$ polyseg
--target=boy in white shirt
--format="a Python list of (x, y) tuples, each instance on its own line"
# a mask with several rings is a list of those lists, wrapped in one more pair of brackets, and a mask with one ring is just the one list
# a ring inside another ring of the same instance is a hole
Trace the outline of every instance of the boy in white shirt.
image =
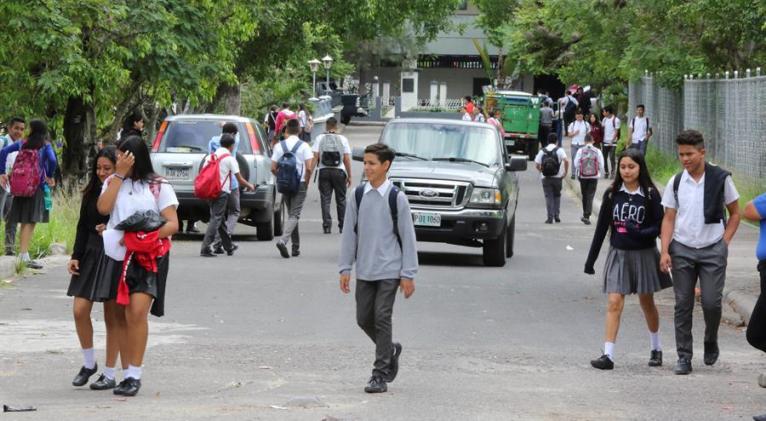
[(643, 104), (639, 104), (636, 109), (636, 116), (631, 121), (629, 125), (629, 133), (631, 140), (631, 147), (638, 148), (645, 156), (648, 142), (653, 133), (650, 125), (649, 118), (645, 116), (645, 108)]
[(562, 181), (568, 171), (569, 163), (563, 148), (557, 146), (558, 140), (558, 136), (554, 133), (550, 133), (548, 137), (548, 145), (539, 151), (535, 159), (536, 167), (541, 174), (542, 186), (546, 201), (547, 218), (545, 224), (560, 223), (560, 205), (562, 185)]
[[(603, 111), (604, 117), (602, 120), (602, 125), (604, 132), (604, 137), (602, 147), (606, 159), (605, 162), (605, 178), (614, 177), (617, 171), (616, 164), (616, 158), (615, 154), (620, 132), (620, 120), (614, 114), (613, 108), (611, 105), (605, 107)], [(611, 174), (610, 171), (610, 163), (611, 165)]]
[[(590, 132), (590, 126), (584, 119), (583, 113), (579, 108), (575, 115), (575, 121), (570, 124), (567, 129), (567, 136), (571, 137), (571, 156), (575, 156), (580, 148), (585, 145), (585, 138)], [(572, 171), (571, 179), (575, 179), (575, 173)]]
[(593, 140), (590, 135), (586, 135), (585, 140), (585, 146), (578, 150), (573, 163), (574, 169), (573, 173), (577, 175), (581, 187), (583, 214), (581, 221), (586, 225), (591, 225), (590, 216), (592, 212), (592, 205), (596, 192), (599, 178), (604, 172), (604, 160), (602, 152), (593, 145)]

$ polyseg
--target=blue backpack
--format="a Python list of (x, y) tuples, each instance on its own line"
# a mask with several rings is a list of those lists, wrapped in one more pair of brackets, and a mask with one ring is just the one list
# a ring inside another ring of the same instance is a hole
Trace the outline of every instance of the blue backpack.
[(292, 150), (288, 150), (284, 140), (279, 142), (284, 152), (277, 163), (276, 181), (278, 192), (284, 194), (294, 194), (298, 192), (300, 188), (301, 177), (298, 171), (298, 164), (296, 154), (297, 150), (302, 146), (302, 141), (297, 141)]

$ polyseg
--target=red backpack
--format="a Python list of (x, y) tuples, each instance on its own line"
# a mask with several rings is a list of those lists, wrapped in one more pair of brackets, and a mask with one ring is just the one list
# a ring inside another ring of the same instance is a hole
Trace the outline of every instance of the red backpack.
[(12, 196), (19, 197), (33, 197), (37, 191), (40, 185), (41, 173), (39, 151), (34, 149), (21, 149), (18, 153), (13, 166), (10, 181), (10, 187)]
[[(220, 179), (220, 164), (223, 159), (232, 155), (228, 153), (218, 157), (214, 152), (205, 166), (201, 169), (194, 182), (194, 195), (199, 198), (205, 200), (213, 200), (217, 199), (222, 191), (223, 185)], [(230, 182), (231, 174), (229, 174), (226, 181)]]

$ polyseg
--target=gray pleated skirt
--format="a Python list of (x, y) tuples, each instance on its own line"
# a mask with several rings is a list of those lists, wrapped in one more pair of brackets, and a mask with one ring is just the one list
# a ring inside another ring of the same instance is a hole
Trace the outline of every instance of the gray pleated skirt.
[(45, 209), (44, 198), (44, 194), (43, 190), (38, 188), (33, 197), (12, 197), (11, 208), (8, 217), (8, 221), (12, 223), (47, 223), (49, 220), (49, 211)]
[(656, 247), (639, 250), (622, 250), (610, 247), (604, 270), (604, 293), (617, 293), (625, 295), (634, 294), (644, 294), (653, 293), (672, 286), (670, 275), (660, 271), (659, 266), (660, 255)]

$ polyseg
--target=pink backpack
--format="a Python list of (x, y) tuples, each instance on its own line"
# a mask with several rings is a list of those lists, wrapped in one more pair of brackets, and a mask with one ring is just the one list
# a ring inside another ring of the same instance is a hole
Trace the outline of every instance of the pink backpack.
[(40, 185), (41, 173), (39, 151), (34, 149), (21, 149), (18, 153), (13, 166), (10, 181), (10, 187), (12, 196), (17, 197), (33, 197), (37, 191)]

